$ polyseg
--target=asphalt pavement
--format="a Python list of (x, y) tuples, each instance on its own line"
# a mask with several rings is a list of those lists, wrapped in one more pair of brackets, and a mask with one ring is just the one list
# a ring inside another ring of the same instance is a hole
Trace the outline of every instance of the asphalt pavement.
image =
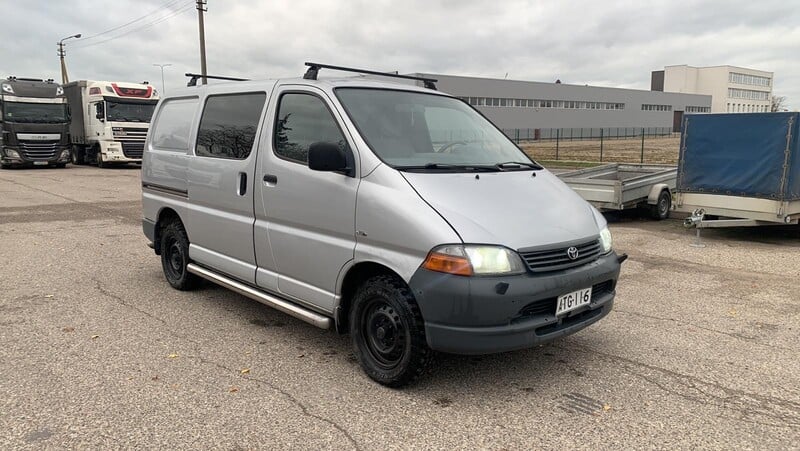
[(630, 254), (621, 274), (615, 308), (607, 318), (577, 334), (535, 349), (483, 357), (441, 356), (434, 372), (409, 389), (395, 390), (379, 386), (363, 375), (352, 354), (349, 337), (321, 330), (211, 284), (191, 293), (172, 290), (163, 278), (158, 257), (149, 249), (141, 230), (140, 183), (138, 168), (103, 169), (69, 166), (65, 169), (0, 170), (0, 449), (111, 448), (452, 449), (579, 449), (640, 448), (792, 449), (800, 445), (800, 229), (787, 227), (704, 231), (705, 248), (689, 247), (694, 235), (675, 220), (653, 222), (629, 216), (611, 218), (616, 250)]

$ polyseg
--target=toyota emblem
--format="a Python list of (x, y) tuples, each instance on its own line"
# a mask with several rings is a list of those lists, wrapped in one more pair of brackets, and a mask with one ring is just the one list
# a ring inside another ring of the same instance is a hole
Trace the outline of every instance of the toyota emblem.
[(570, 260), (576, 260), (579, 256), (579, 251), (576, 247), (572, 246), (574, 247), (569, 247), (567, 250), (567, 256), (568, 256)]

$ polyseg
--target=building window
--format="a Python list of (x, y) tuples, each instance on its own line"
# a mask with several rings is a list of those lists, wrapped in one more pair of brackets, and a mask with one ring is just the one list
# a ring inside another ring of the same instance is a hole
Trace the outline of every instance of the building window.
[[(570, 100), (525, 99), (497, 98), (475, 97), (460, 97), (471, 105), (477, 106), (496, 107), (540, 108), (569, 109), (617, 110), (623, 110), (625, 107), (625, 103), (580, 101)], [(662, 105), (662, 111), (671, 111), (671, 105)]]
[(743, 89), (732, 88), (728, 88), (728, 97), (732, 98), (748, 100), (756, 100), (765, 101), (769, 100), (769, 92)]
[(729, 74), (729, 82), (731, 83), (748, 85), (768, 87), (771, 85), (771, 79), (767, 77), (731, 72)]
[(685, 111), (685, 112), (690, 113), (706, 113), (710, 112), (710, 107), (692, 106), (686, 106)]
[(667, 105), (647, 104), (642, 104), (641, 110), (646, 111), (672, 111), (672, 105)]

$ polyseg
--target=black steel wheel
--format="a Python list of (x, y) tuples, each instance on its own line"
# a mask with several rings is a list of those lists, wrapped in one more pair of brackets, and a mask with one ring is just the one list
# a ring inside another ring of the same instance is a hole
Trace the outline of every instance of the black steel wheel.
[(369, 377), (382, 384), (392, 387), (401, 387), (414, 381), (422, 375), (432, 362), (433, 352), (429, 349), (425, 338), (424, 325), (420, 310), (406, 284), (396, 276), (383, 275), (371, 278), (364, 282), (355, 294), (350, 312), (349, 323), (355, 354), (362, 368)]
[(666, 189), (661, 191), (655, 205), (651, 205), (650, 208), (651, 218), (658, 220), (662, 220), (668, 218), (671, 207), (672, 200), (670, 191)]
[(172, 287), (181, 290), (189, 290), (198, 286), (201, 280), (200, 278), (188, 272), (187, 267), (189, 260), (189, 243), (188, 238), (182, 224), (178, 221), (173, 221), (165, 225), (161, 233), (161, 258), (163, 271), (166, 279)]

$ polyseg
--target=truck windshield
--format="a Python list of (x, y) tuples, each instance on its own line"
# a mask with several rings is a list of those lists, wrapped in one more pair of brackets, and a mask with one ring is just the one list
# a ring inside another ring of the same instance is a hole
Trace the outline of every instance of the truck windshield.
[(437, 171), (458, 170), (526, 170), (541, 168), (487, 120), (465, 103), (457, 99), (439, 95), (397, 90), (362, 88), (339, 88), (334, 91), (364, 139), (382, 161), (400, 170)]
[(124, 122), (150, 122), (156, 103), (133, 103), (106, 99), (106, 118), (109, 121)]
[(63, 103), (39, 103), (17, 102), (10, 102), (6, 101), (3, 105), (3, 112), (4, 120), (9, 122), (26, 123), (64, 123), (69, 121), (67, 109), (67, 105)]

